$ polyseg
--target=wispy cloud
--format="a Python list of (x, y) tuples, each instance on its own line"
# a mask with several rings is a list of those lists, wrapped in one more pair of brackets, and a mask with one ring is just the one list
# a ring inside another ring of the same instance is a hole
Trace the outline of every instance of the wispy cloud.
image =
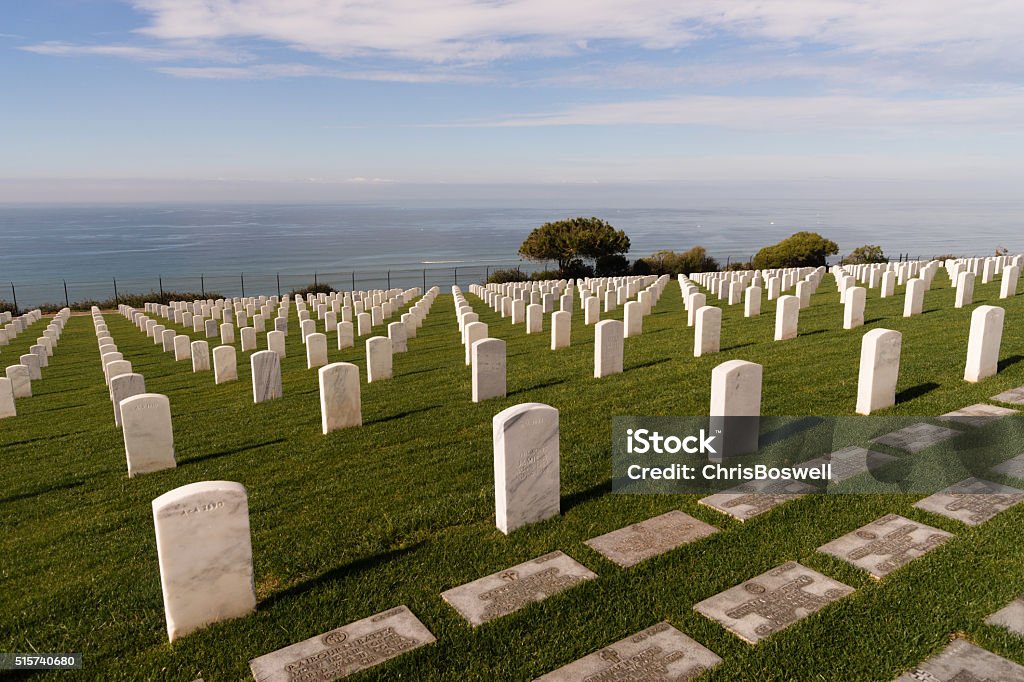
[(871, 129), (914, 128), (965, 126), (1020, 132), (1020, 121), (1024, 119), (1024, 93), (1001, 96), (962, 98), (891, 98), (844, 96), (691, 96), (570, 106), (560, 110), (485, 120), (474, 120), (437, 124), (441, 127), (529, 127), (554, 126), (680, 125), (711, 126), (745, 130)]
[(241, 63), (254, 59), (254, 55), (246, 50), (228, 48), (208, 43), (200, 43), (192, 41), (177, 41), (164, 43), (160, 45), (102, 44), (80, 44), (61, 41), (47, 41), (42, 43), (19, 46), (21, 50), (43, 55), (70, 57), (71, 56), (102, 56), (117, 57), (140, 61), (161, 62), (191, 60), (216, 61), (230, 63)]
[(817, 44), (855, 52), (899, 53), (933, 51), (945, 46), (961, 46), (964, 57), (1010, 52), (1020, 54), (1019, 27), (1024, 24), (1024, 5), (1014, 0), (994, 0), (965, 3), (960, 0), (902, 0), (898, 3), (855, 0), (791, 1), (650, 0), (640, 3), (624, 0), (507, 0), (499, 3), (486, 0), (376, 0), (371, 3), (358, 0), (137, 0), (134, 4), (153, 18), (141, 32), (157, 38), (214, 40), (232, 37), (260, 38), (329, 57), (381, 53), (400, 58), (427, 61), (487, 61), (509, 57), (578, 53), (604, 41), (617, 41), (655, 50), (676, 48), (718, 34), (786, 44)]
[[(1016, 0), (901, 0), (895, 3), (872, 0), (686, 0), (558, 0), (373, 0), (129, 0), (145, 19), (133, 38), (114, 44), (80, 44), (51, 41), (21, 47), (33, 53), (61, 56), (110, 56), (160, 63), (162, 73), (187, 78), (233, 78), (330, 77), (407, 82), (456, 82), (494, 78), (493, 70), (509, 63), (548, 61), (526, 78), (506, 77), (505, 82), (586, 87), (628, 87), (705, 86), (734, 82), (762, 82), (788, 78), (815, 80), (839, 87), (910, 89), (955, 81), (959, 86), (991, 81), (1019, 81), (1024, 72), (1024, 42), (1018, 38), (1024, 21), (1024, 4)], [(599, 61), (607, 54), (617, 55), (609, 67), (581, 65), (579, 61)], [(258, 55), (285, 49), (291, 57), (269, 59)], [(345, 61), (346, 68), (328, 68), (315, 61)], [(624, 63), (615, 49), (633, 50)], [(653, 55), (665, 56), (666, 64), (645, 58)]]
[(156, 71), (177, 77), (197, 79), (224, 80), (261, 80), (283, 78), (313, 77), (336, 78), (350, 80), (411, 83), (474, 83), (483, 82), (483, 77), (448, 71), (405, 71), (373, 70), (349, 70), (310, 65), (301, 63), (281, 63), (279, 64), (253, 64), (241, 66), (199, 66), (195, 67), (167, 66), (158, 67)]

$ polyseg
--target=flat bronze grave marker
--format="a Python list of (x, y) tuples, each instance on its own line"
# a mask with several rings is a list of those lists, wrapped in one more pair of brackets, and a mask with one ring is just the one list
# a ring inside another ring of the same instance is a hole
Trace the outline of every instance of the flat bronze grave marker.
[(1024, 667), (961, 639), (956, 639), (945, 648), (942, 652), (897, 678), (894, 682), (999, 682), (1024, 679)]
[(969, 525), (979, 525), (989, 520), (1001, 512), (1024, 501), (1024, 490), (971, 477), (951, 486), (915, 503), (914, 507), (955, 519)]
[(979, 403), (946, 413), (937, 418), (938, 420), (958, 423), (973, 427), (981, 427), (1008, 416), (1019, 414), (1016, 410), (987, 404)]
[(1024, 453), (1013, 458), (991, 468), (992, 472), (1009, 476), (1020, 479), (1024, 479)]
[(693, 678), (721, 663), (722, 659), (714, 653), (667, 623), (662, 622), (538, 678), (533, 682), (575, 682), (591, 680), (605, 682), (633, 681), (642, 682), (681, 681)]
[(946, 542), (954, 536), (947, 532), (893, 514), (889, 514), (850, 533), (819, 547), (819, 551), (833, 555), (866, 571), (873, 577), (879, 579)]
[(796, 562), (789, 562), (696, 604), (695, 610), (722, 625), (745, 641), (755, 644), (763, 638), (780, 631), (823, 608), (829, 604), (853, 592), (853, 588), (825, 576)]
[(814, 486), (800, 481), (762, 481), (760, 482), (748, 482), (698, 500), (700, 504), (708, 506), (742, 521), (764, 513), (781, 504), (817, 490)]
[(885, 435), (872, 439), (872, 442), (915, 453), (961, 434), (961, 431), (922, 422), (917, 424), (911, 425)]
[(1005, 627), (1010, 631), (1018, 635), (1024, 635), (1024, 595), (1012, 601), (1008, 605), (994, 613), (985, 620), (987, 624)]
[(820, 457), (801, 463), (800, 467), (819, 467), (823, 464), (831, 464), (831, 476), (828, 482), (837, 483), (860, 474), (875, 470), (897, 459), (891, 455), (855, 446), (850, 446)]
[(533, 602), (538, 602), (590, 579), (595, 579), (597, 575), (562, 552), (556, 551), (443, 592), (441, 596), (475, 627), (492, 620), (515, 612)]
[(991, 399), (996, 401), (1013, 404), (1024, 405), (1024, 385), (1004, 392), (994, 396)]
[(588, 540), (585, 543), (619, 566), (630, 567), (642, 561), (717, 532), (718, 529), (683, 512), (675, 510)]
[(255, 682), (289, 682), (295, 680), (315, 680), (319, 682), (329, 682), (343, 678), (381, 663), (399, 655), (435, 641), (434, 637), (407, 607), (403, 605), (316, 636), (251, 660), (250, 666)]

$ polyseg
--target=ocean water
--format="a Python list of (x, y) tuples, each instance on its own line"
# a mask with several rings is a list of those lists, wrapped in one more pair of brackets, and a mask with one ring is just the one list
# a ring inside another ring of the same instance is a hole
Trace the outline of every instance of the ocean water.
[(686, 208), (507, 208), (353, 204), (95, 205), (0, 205), (0, 300), (16, 296), (21, 307), (64, 301), (66, 284), (70, 301), (113, 297), (115, 284), (120, 293), (160, 289), (214, 292), (229, 295), (285, 292), (318, 280), (340, 288), (461, 284), (465, 286), (497, 267), (543, 268), (545, 264), (520, 263), (516, 249), (531, 229), (547, 221), (578, 215), (598, 215), (624, 231), (631, 237), (633, 259), (660, 249), (684, 250), (700, 244), (721, 261), (746, 260), (758, 249), (803, 228), (817, 231), (839, 243), (842, 253), (865, 243), (880, 244), (890, 256), (930, 257), (938, 254), (989, 255), (1001, 244), (1016, 252), (1024, 249), (1019, 219), (1024, 211), (1024, 202), (873, 200), (817, 200), (812, 197), (791, 200), (710, 198)]

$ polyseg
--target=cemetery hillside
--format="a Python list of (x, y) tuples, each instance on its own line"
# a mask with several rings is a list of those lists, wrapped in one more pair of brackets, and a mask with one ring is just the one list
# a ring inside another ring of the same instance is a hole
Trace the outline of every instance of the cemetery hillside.
[[(0, 652), (81, 654), (70, 669), (7, 669), (3, 679), (162, 680), (547, 680), (1023, 680), (1024, 672), (1024, 304), (1021, 255), (889, 261), (870, 244), (837, 262), (835, 243), (807, 231), (753, 254), (753, 262), (725, 267), (703, 251), (663, 252), (629, 265), (626, 234), (595, 218), (544, 225), (524, 242), (522, 256), (558, 263), (559, 274), (446, 287), (308, 291), (285, 295), (128, 301), (111, 308), (0, 311)], [(620, 421), (692, 417), (702, 452), (723, 469), (754, 455), (771, 465), (818, 467), (825, 480), (747, 480), (679, 493), (664, 480), (631, 481), (619, 464), (654, 465), (620, 446)]]

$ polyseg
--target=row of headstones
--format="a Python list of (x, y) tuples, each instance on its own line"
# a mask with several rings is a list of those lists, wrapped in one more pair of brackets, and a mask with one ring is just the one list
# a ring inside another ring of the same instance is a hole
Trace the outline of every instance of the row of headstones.
[(115, 425), (122, 431), (129, 477), (176, 467), (170, 405), (169, 398), (162, 394), (147, 393), (144, 375), (133, 372), (131, 364), (118, 350), (100, 310), (93, 306), (91, 313), (106, 384), (113, 409)]
[(986, 284), (990, 282), (997, 276), (1005, 272), (1006, 268), (1016, 267), (1018, 274), (1024, 265), (1024, 253), (1011, 256), (997, 256), (981, 258), (957, 259), (947, 259), (943, 264), (950, 276), (951, 281), (955, 283), (962, 272), (968, 272), (981, 277), (981, 283)]
[(513, 326), (525, 323), (528, 333), (538, 333), (542, 331), (542, 315), (555, 312), (555, 301), (559, 301), (559, 311), (571, 313), (574, 287), (578, 290), (581, 308), (584, 312), (585, 324), (594, 325), (599, 321), (602, 301), (605, 312), (613, 311), (620, 305), (626, 305), (630, 298), (637, 295), (639, 301), (645, 304), (645, 314), (650, 312), (649, 303), (645, 301), (642, 289), (649, 289), (659, 279), (654, 276), (641, 277), (593, 278), (579, 280), (557, 281), (549, 292), (521, 288), (514, 284), (490, 284), (485, 287), (472, 284), (470, 291), (481, 299), (503, 318), (511, 318)]
[[(15, 399), (32, 397), (32, 381), (42, 380), (42, 369), (49, 366), (49, 359), (53, 355), (70, 314), (70, 309), (64, 308), (55, 315), (44, 332), (29, 349), (29, 353), (20, 356), (18, 364), (7, 366), (4, 377), (0, 377), (0, 418), (13, 417), (17, 415)], [(5, 318), (10, 320), (0, 333), (7, 344), (43, 317), (41, 311), (35, 310), (13, 319), (9, 313), (5, 313)]]
[[(141, 331), (165, 352), (172, 353), (176, 362), (190, 361), (194, 373), (211, 371), (211, 355), (208, 341), (202, 340), (193, 341), (187, 334), (179, 334), (173, 329), (168, 329), (142, 312), (130, 306), (122, 305), (118, 307), (120, 314), (130, 321)], [(214, 348), (212, 366), (216, 385), (237, 380), (237, 354), (234, 346), (225, 344)], [(280, 333), (280, 344), (283, 352), (283, 333)]]
[[(264, 319), (274, 314), (277, 297), (266, 298), (259, 299), (221, 300), (211, 307), (208, 303), (192, 302), (173, 302), (169, 305), (147, 304), (147, 312), (153, 312), (186, 327), (192, 322), (194, 331), (205, 330), (207, 338), (215, 338), (219, 333), (222, 345), (235, 344), (235, 328), (233, 321), (238, 321), (242, 352), (255, 351), (259, 347), (257, 334), (265, 331)], [(354, 312), (358, 324), (359, 337), (368, 334), (372, 326), (379, 325), (418, 293), (418, 289), (401, 290), (396, 289), (385, 292), (353, 292), (342, 294), (320, 295), (317, 299), (310, 295), (308, 301), (319, 319), (323, 320), (326, 333), (339, 331), (339, 348), (348, 347), (345, 342), (353, 335), (345, 333), (348, 325), (339, 326), (337, 315), (340, 310), (342, 321), (351, 324)], [(284, 337), (288, 332), (289, 297), (285, 296), (281, 301), (277, 316), (274, 320), (274, 330), (268, 334), (268, 348), (284, 356)], [(306, 301), (296, 297), (295, 304), (304, 339), (316, 331), (316, 322), (311, 317)], [(253, 313), (253, 326), (247, 326), (249, 313)], [(195, 311), (196, 318), (190, 318), (190, 308)], [(257, 304), (261, 304), (260, 313), (255, 313)], [(206, 314), (216, 316), (210, 319), (203, 319)], [(367, 307), (371, 312), (363, 312), (364, 303)], [(218, 314), (224, 321), (218, 324)]]
[[(359, 312), (356, 316), (358, 326), (354, 328), (350, 315), (345, 315), (346, 308), (342, 308), (344, 319), (337, 323), (333, 311), (323, 311), (327, 333), (316, 332), (316, 321), (307, 318), (300, 322), (302, 339), (307, 351), (307, 367), (311, 369), (322, 367), (327, 364), (328, 333), (335, 332), (337, 336), (337, 346), (339, 350), (354, 346), (354, 337), (371, 334), (372, 327), (385, 321), (419, 293), (419, 289), (409, 289), (386, 301), (387, 310), (375, 305), (372, 313)], [(415, 337), (439, 289), (435, 288), (400, 316), (400, 321), (388, 323), (387, 330), (392, 353), (403, 353), (407, 351), (409, 339)], [(382, 343), (375, 340), (373, 346), (378, 346)]]
[(42, 319), (42, 312), (38, 308), (16, 317), (15, 318), (11, 312), (7, 311), (0, 313), (0, 322), (3, 326), (0, 329), (0, 348), (7, 346), (31, 325)]
[[(692, 291), (686, 291), (683, 298), (696, 291), (693, 282), (701, 285), (722, 301), (728, 301), (728, 305), (735, 305), (745, 301), (748, 308), (760, 309), (760, 298), (766, 286), (769, 301), (775, 300), (791, 289), (795, 289), (795, 295), (801, 300), (801, 308), (808, 307), (811, 296), (819, 284), (824, 273), (824, 267), (817, 268), (796, 268), (767, 270), (693, 273), (691, 279), (681, 274), (678, 277), (681, 287), (684, 282), (691, 282)], [(746, 316), (758, 315), (758, 311)]]
[[(720, 352), (721, 344), (721, 331), (722, 309), (715, 306), (707, 305), (707, 296), (699, 291), (695, 285), (684, 275), (679, 275), (679, 281), (684, 304), (687, 314), (687, 325), (694, 328), (694, 357)], [(809, 305), (810, 295), (817, 289), (820, 273), (814, 272), (796, 284), (801, 295), (783, 295), (777, 298), (774, 340), (781, 341), (793, 339), (798, 335), (799, 311)], [(755, 317), (761, 314), (761, 288), (751, 284), (745, 292), (745, 317)]]
[[(335, 330), (339, 322), (338, 314), (341, 322), (355, 323), (359, 337), (370, 333), (371, 328), (379, 326), (388, 320), (406, 304), (421, 294), (419, 288), (412, 288), (404, 291), (400, 289), (393, 289), (386, 292), (353, 292), (351, 299), (349, 293), (335, 293), (328, 295), (321, 294), (322, 299), (311, 304), (318, 320), (322, 321), (325, 332), (329, 333)], [(304, 336), (308, 328), (316, 332), (316, 326), (307, 324), (312, 319), (301, 299), (297, 303), (297, 309)]]
[(42, 319), (42, 314), (40, 310), (36, 309), (25, 313), (17, 317), (13, 317), (11, 313), (6, 311), (3, 314), (4, 318), (3, 326), (0, 330), (0, 353), (2, 353), (2, 348), (7, 346), (32, 325)]
[[(223, 299), (200, 301), (173, 301), (167, 305), (152, 303), (146, 304), (146, 312), (159, 315), (187, 327), (192, 325), (195, 332), (202, 331), (208, 319), (216, 323), (236, 323), (237, 328), (246, 328), (251, 317), (254, 326), (262, 333), (266, 323), (274, 315), (275, 307), (290, 301), (289, 295), (282, 298), (261, 296), (255, 298)], [(370, 312), (375, 307), (381, 308), (381, 314), (387, 316), (414, 296), (419, 296), (419, 288), (404, 291), (400, 289), (345, 292), (317, 295), (309, 294), (305, 300), (300, 297), (295, 298), (300, 320), (309, 319), (311, 309), (319, 320), (327, 320), (327, 312), (333, 313), (336, 323), (338, 313), (351, 322), (352, 313)]]
[[(321, 405), (323, 409), (324, 432), (353, 425), (361, 416), (352, 419), (352, 406), (359, 403), (358, 389), (353, 393), (351, 369), (356, 366), (349, 363), (327, 364), (326, 335), (314, 333), (306, 337), (307, 351), (307, 366), (320, 368)], [(283, 396), (280, 361), (284, 354), (261, 350), (251, 356), (254, 403), (259, 403)], [(393, 341), (391, 337), (374, 336), (365, 340), (367, 383), (391, 379), (393, 375)], [(409, 329), (415, 330), (421, 326), (439, 292), (435, 286), (410, 308), (405, 322), (392, 323), (395, 341), (399, 340), (404, 353)], [(339, 348), (351, 340), (351, 323), (342, 322), (338, 324)], [(353, 384), (358, 388), (358, 369)]]
[[(465, 351), (465, 361), (472, 369), (472, 401), (477, 402), (498, 397), (505, 397), (507, 389), (506, 341), (488, 336), (488, 325), (482, 323), (457, 286), (452, 286), (453, 300)], [(625, 302), (624, 321), (604, 320), (595, 323), (594, 377), (598, 378), (623, 372), (624, 338), (639, 336), (642, 332), (644, 316), (650, 313), (669, 280), (668, 275), (654, 278), (636, 278), (631, 281), (648, 285), (637, 292), (638, 300)], [(571, 346), (571, 325), (572, 293), (561, 296), (559, 311), (551, 312), (551, 349), (556, 350)], [(526, 308), (527, 333), (543, 332), (543, 309), (541, 304), (531, 303)], [(475, 285), (472, 291), (493, 306), (498, 313), (505, 308), (511, 298)], [(586, 291), (580, 293), (587, 310), (595, 309), (599, 297)], [(525, 299), (511, 299), (513, 310), (525, 303)], [(625, 285), (618, 284), (615, 294), (626, 290)]]
[[(639, 290), (654, 281), (654, 276), (639, 277), (635, 276), (626, 277), (606, 277), (507, 283), (501, 284), (491, 283), (484, 287), (472, 285), (476, 288), (493, 292), (502, 297), (508, 297), (514, 300), (523, 300), (530, 304), (543, 304), (545, 313), (553, 312), (553, 301), (567, 293), (571, 294), (577, 288), (581, 294), (586, 293), (606, 301), (608, 291), (612, 293), (619, 306), (636, 295)], [(619, 292), (621, 288), (626, 289), (620, 296)], [(488, 306), (493, 304), (488, 300)]]
[[(401, 315), (400, 321), (389, 323), (387, 328), (388, 336), (372, 336), (365, 341), (368, 383), (392, 378), (393, 354), (408, 352), (408, 339), (416, 337), (418, 330), (422, 325), (439, 291), (438, 287), (433, 287), (405, 313)], [(328, 339), (325, 333), (316, 332), (311, 320), (303, 321), (302, 340), (306, 347), (308, 369), (322, 368), (328, 364)], [(354, 346), (354, 330), (351, 321), (342, 321), (335, 325), (339, 350)], [(370, 333), (369, 325), (364, 329), (360, 329), (359, 337)], [(407, 300), (403, 295), (396, 299), (404, 304)], [(415, 290), (408, 290), (411, 297)], [(360, 313), (361, 318), (367, 313)]]
[(173, 301), (168, 304), (148, 303), (144, 304), (144, 311), (149, 314), (158, 316), (199, 333), (205, 333), (206, 339), (220, 337), (223, 344), (234, 343), (234, 332), (236, 324), (239, 329), (251, 328), (260, 333), (265, 333), (268, 321), (275, 319), (275, 329), (279, 329), (281, 324), (274, 316), (280, 305), (287, 312), (288, 296), (280, 300), (275, 296), (270, 298), (262, 296), (257, 298), (207, 300), (203, 301)]

